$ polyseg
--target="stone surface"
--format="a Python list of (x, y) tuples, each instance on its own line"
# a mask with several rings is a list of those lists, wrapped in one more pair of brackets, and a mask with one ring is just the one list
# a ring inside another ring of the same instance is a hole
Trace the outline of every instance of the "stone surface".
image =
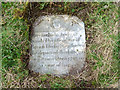
[(51, 74), (60, 75), (67, 74), (65, 75), (71, 74), (75, 74), (79, 72), (80, 72), (84, 65), (85, 61), (85, 52), (86, 48), (85, 39), (85, 32), (84, 23), (76, 17), (75, 16), (61, 15), (54, 15), (50, 16), (45, 16), (39, 17), (33, 25), (33, 33), (31, 41), (31, 49), (30, 53), (31, 53), (29, 64), (29, 69), (35, 72), (39, 72), (42, 74)]

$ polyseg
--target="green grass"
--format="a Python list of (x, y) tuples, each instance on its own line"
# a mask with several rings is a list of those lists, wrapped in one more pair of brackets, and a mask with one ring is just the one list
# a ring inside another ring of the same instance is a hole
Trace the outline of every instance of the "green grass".
[[(28, 53), (26, 53), (26, 52), (28, 48), (29, 40), (28, 42), (29, 35), (28, 37), (29, 33), (28, 31), (29, 29), (26, 23), (25, 24), (25, 20), (21, 18), (21, 19), (16, 18), (14, 14), (13, 13), (15, 12), (13, 12), (18, 6), (22, 7), (24, 7), (18, 3), (2, 3), (2, 14), (5, 16), (3, 16), (2, 33), (2, 62), (3, 80), (4, 84), (3, 83), (3, 87), (4, 85), (5, 84), (7, 84), (9, 86), (10, 83), (11, 81), (12, 80), (8, 81), (7, 81), (5, 76), (3, 75), (6, 75), (6, 72), (11, 70), (11, 73), (16, 74), (18, 75), (14, 78), (16, 79), (18, 78), (22, 80), (27, 74), (28, 76), (28, 71), (24, 69), (25, 66), (23, 64), (21, 60), (22, 57), (21, 56)], [(20, 10), (22, 11), (23, 8)]]
[(55, 79), (54, 80), (50, 82), (51, 88), (64, 88), (71, 87), (71, 89), (73, 85), (70, 85), (74, 83), (72, 82), (68, 79), (68, 80), (60, 78), (57, 78)]
[[(50, 87), (55, 88), (76, 87), (109, 87), (107, 88), (113, 87), (117, 87), (118, 78), (120, 73), (118, 71), (119, 60), (118, 57), (118, 48), (119, 44), (118, 40), (120, 36), (120, 34), (118, 35), (117, 25), (119, 16), (118, 15), (118, 10), (115, 4), (102, 2), (103, 3), (90, 3), (90, 7), (91, 11), (86, 14), (89, 16), (84, 19), (82, 18), (86, 15), (78, 17), (81, 19), (85, 22), (87, 46), (87, 62), (88, 62), (84, 71), (79, 77), (65, 78), (61, 77), (55, 77), (47, 75), (37, 75), (36, 73), (32, 76), (26, 68), (26, 63), (25, 63), (27, 59), (29, 46), (29, 26), (26, 22), (30, 21), (23, 17), (25, 13), (28, 3), (22, 3), (24, 4), (16, 3), (2, 3), (2, 13), (3, 15), (2, 30), (2, 77), (3, 87), (8, 88), (22, 87), (25, 88), (34, 88), (41, 87), (39, 88)], [(61, 3), (57, 4), (58, 3), (39, 3), (39, 7), (37, 7), (41, 12), (47, 9), (47, 7), (50, 8), (57, 8), (58, 11), (54, 11), (54, 13), (63, 12), (66, 14), (70, 13), (70, 15), (76, 15), (80, 11), (84, 13), (87, 11), (83, 11), (86, 7), (83, 6), (88, 4), (87, 2), (82, 6), (72, 6), (71, 3), (66, 2), (62, 4)]]
[[(99, 3), (99, 7), (97, 7), (93, 14), (90, 15), (90, 19), (96, 19), (97, 22), (92, 25), (93, 28), (94, 26), (95, 34), (94, 39), (92, 44), (88, 46), (88, 56), (92, 59), (95, 64), (93, 68), (93, 72), (97, 73), (95, 78), (97, 79), (96, 82), (97, 83), (101, 86), (99, 87), (114, 87), (114, 83), (115, 85), (118, 81), (119, 72), (118, 71), (118, 32), (117, 28), (118, 16), (118, 10), (116, 6), (111, 3)], [(93, 29), (91, 28), (90, 28), (91, 30)], [(106, 5), (106, 9), (105, 7)], [(94, 32), (93, 30), (92, 32)], [(98, 37), (99, 35), (99, 39)]]

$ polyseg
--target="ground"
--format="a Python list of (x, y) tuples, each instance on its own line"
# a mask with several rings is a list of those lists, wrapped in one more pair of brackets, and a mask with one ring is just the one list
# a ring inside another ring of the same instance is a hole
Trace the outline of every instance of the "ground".
[[(78, 3), (62, 2), (46, 3), (42, 2), (38, 3), (27, 3), (29, 2), (24, 3), (14, 2), (10, 3), (6, 2), (3, 2), (2, 5), (2, 70), (1, 68), (2, 76), (2, 84), (3, 88), (46, 88), (50, 87), (55, 88), (70, 88), (77, 87), (88, 88), (86, 87), (95, 88), (99, 88), (97, 87), (104, 88), (102, 87), (109, 88), (117, 88), (118, 86), (119, 74), (120, 74), (118, 68), (119, 63), (118, 54), (119, 40), (120, 34), (118, 34), (118, 22), (119, 14), (118, 16), (119, 11), (118, 10), (117, 3), (103, 2), (94, 3), (92, 2), (82, 2)], [(29, 71), (28, 67), (27, 67), (29, 60), (29, 49), (30, 37), (32, 33), (32, 24), (36, 19), (38, 17), (41, 15), (51, 15), (53, 14), (66, 14), (74, 16), (76, 16), (82, 20), (85, 23), (86, 37), (87, 42), (86, 43), (87, 46), (86, 51), (87, 55), (86, 56), (86, 64), (82, 72), (78, 75), (74, 77), (67, 76), (61, 77), (54, 76), (48, 75), (43, 75)]]

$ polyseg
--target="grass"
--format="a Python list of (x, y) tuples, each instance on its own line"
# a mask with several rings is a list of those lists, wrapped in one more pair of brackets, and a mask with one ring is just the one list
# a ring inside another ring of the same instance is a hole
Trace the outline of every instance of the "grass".
[[(100, 5), (101, 7), (96, 10), (97, 13), (93, 13), (93, 15), (89, 17), (92, 19), (92, 18), (96, 18), (97, 23), (93, 24), (91, 28), (89, 29), (94, 30), (95, 30), (96, 34), (94, 37), (93, 43), (92, 44), (88, 46), (88, 56), (91, 58), (88, 58), (94, 61), (92, 62), (96, 62), (95, 63), (93, 70), (93, 74), (94, 73), (96, 74), (95, 78), (98, 83), (99, 83), (100, 87), (114, 87), (114, 84), (112, 83), (117, 83), (118, 81), (119, 74), (118, 69), (118, 45), (117, 43), (119, 38), (118, 37), (118, 28), (117, 30), (118, 17), (117, 8), (111, 3), (100, 3)], [(104, 7), (106, 6), (107, 8)], [(114, 13), (111, 13), (112, 12)]]
[[(44, 88), (49, 87), (56, 88), (60, 88), (83, 87), (81, 88), (88, 87), (94, 87), (117, 88), (119, 76), (120, 74), (118, 70), (119, 61), (118, 56), (118, 52), (119, 40), (120, 34), (118, 34), (118, 8), (117, 8), (115, 3), (109, 3), (104, 2), (98, 3), (67, 3), (69, 2), (61, 3), (23, 3), (21, 4), (17, 2), (11, 3), (7, 3), (3, 2), (2, 5), (2, 20), (3, 18), (2, 25), (2, 76), (3, 88)], [(85, 70), (76, 77), (56, 77), (49, 75), (41, 75), (37, 73), (32, 73), (27, 69), (27, 65), (29, 58), (29, 37), (30, 33), (29, 33), (31, 22), (33, 22), (41, 13), (50, 14), (48, 13), (57, 14), (66, 14), (78, 16), (80, 19), (84, 21), (86, 30), (87, 50), (86, 48), (87, 54)], [(35, 10), (40, 10), (40, 12), (36, 13), (36, 15), (32, 14), (37, 11)], [(26, 12), (28, 12), (32, 15), (32, 19), (31, 16)]]
[[(3, 77), (3, 82), (6, 82), (2, 85), (4, 86), (4, 84), (6, 84), (9, 88), (9, 84), (11, 84), (12, 80), (6, 80), (8, 79), (4, 76), (6, 76), (6, 72), (9, 71), (12, 73), (18, 75), (15, 78), (16, 81), (19, 78), (23, 79), (22, 78), (28, 74), (25, 73), (29, 72), (25, 70), (21, 60), (22, 57), (21, 56), (25, 54), (27, 54), (28, 45), (29, 41), (28, 40), (29, 36), (28, 38), (29, 33), (28, 31), (29, 29), (26, 23), (25, 24), (25, 20), (21, 18), (21, 19), (16, 18), (16, 17), (13, 13), (15, 12), (13, 12), (18, 6), (18, 4), (21, 8), (23, 6), (16, 3), (2, 3), (2, 13), (4, 16), (3, 15), (2, 31), (2, 59), (3, 57), (2, 64)], [(24, 8), (20, 9), (22, 10)], [(23, 46), (25, 45), (26, 47)], [(12, 74), (11, 75), (12, 77)]]

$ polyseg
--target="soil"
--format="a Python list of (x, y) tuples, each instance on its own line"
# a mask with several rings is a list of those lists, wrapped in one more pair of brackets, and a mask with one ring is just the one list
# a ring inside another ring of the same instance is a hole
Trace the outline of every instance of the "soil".
[[(92, 12), (92, 8), (90, 3), (78, 2), (70, 3), (72, 2), (67, 3), (66, 8), (63, 8), (65, 4), (63, 2), (59, 2), (49, 3), (47, 5), (46, 4), (42, 10), (39, 8), (41, 3), (36, 2), (32, 2), (28, 4), (28, 6), (25, 11), (24, 18), (28, 20), (28, 25), (30, 26), (29, 29), (30, 27), (29, 31), (30, 29), (29, 34), (29, 40), (31, 40), (32, 32), (33, 32), (32, 29), (32, 25), (39, 16), (50, 15), (61, 15), (66, 14), (72, 16), (76, 16), (83, 21), (83, 22), (88, 21), (89, 15), (88, 17), (88, 13), (91, 13)], [(89, 38), (86, 43), (87, 45), (88, 46), (91, 42), (92, 44), (92, 37), (90, 31), (86, 29), (86, 39), (89, 35)], [(23, 58), (26, 57), (27, 60), (26, 61), (27, 65), (26, 63), (26, 67), (28, 70), (29, 56), (30, 55), (25, 56), (27, 55), (24, 55)], [(37, 74), (32, 74), (34, 73), (30, 71), (30, 75), (32, 76), (36, 76), (35, 77), (39, 74), (35, 73)], [(90, 87), (92, 86), (89, 82), (89, 84), (84, 83), (84, 86)], [(90, 68), (90, 66), (86, 66), (88, 67), (84, 67), (82, 71), (86, 69), (89, 70)], [(81, 87), (80, 81), (76, 80), (78, 81), (75, 80), (76, 84), (77, 84), (76, 86), (80, 84)], [(85, 23), (85, 29), (88, 25), (91, 26), (89, 23)], [(73, 13), (72, 11), (73, 7), (75, 11)], [(86, 60), (87, 65), (90, 62)], [(29, 53), (29, 50), (28, 51)]]

